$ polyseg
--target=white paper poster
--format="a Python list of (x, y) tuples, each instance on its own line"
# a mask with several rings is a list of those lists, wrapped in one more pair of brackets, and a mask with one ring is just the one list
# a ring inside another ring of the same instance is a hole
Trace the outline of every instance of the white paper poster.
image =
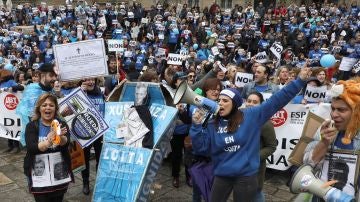
[(304, 99), (305, 99), (309, 102), (318, 103), (324, 100), (326, 96), (327, 86), (313, 87), (315, 86), (307, 85), (306, 90), (304, 94)]
[(53, 49), (54, 49), (55, 60), (59, 70), (60, 80), (65, 81), (76, 80), (84, 78), (104, 76), (108, 75), (107, 58), (103, 39), (95, 39), (93, 40), (89, 40), (72, 43), (67, 44), (55, 45)]
[(32, 170), (32, 183), (33, 187), (41, 187), (54, 186), (64, 184), (70, 182), (71, 180), (70, 174), (65, 162), (62, 157), (60, 152), (55, 152), (57, 153), (39, 154), (35, 156), (34, 168)]
[(253, 79), (253, 74), (245, 73), (241, 72), (237, 72), (236, 76), (235, 77), (235, 85), (238, 87), (243, 87), (246, 85), (244, 84), (250, 83)]
[(355, 58), (343, 57), (340, 64), (339, 69), (339, 70), (346, 71), (350, 71), (357, 62), (359, 60)]
[(108, 51), (111, 52), (122, 52), (124, 50), (123, 45), (123, 40), (118, 40), (114, 39), (116, 40), (107, 40), (108, 44)]
[(182, 65), (182, 60), (183, 56), (179, 54), (177, 54), (169, 53), (168, 55), (168, 59), (167, 64), (180, 65)]

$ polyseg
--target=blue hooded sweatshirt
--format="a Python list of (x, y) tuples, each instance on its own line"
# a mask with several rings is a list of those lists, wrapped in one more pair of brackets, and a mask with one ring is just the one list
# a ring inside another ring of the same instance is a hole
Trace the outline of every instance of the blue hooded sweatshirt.
[(274, 114), (287, 104), (306, 84), (303, 80), (297, 79), (272, 96), (265, 102), (258, 106), (249, 108), (242, 109), (243, 115), (243, 121), (234, 133), (227, 133), (227, 127), (228, 121), (224, 119), (220, 119), (218, 126), (218, 128), (215, 128), (214, 122), (208, 124), (207, 128), (202, 128), (201, 124), (192, 124), (190, 130), (190, 134), (192, 141), (192, 148), (199, 153), (211, 153), (211, 158), (214, 165), (214, 175), (217, 176), (231, 177), (240, 176), (251, 176), (257, 173), (260, 163), (259, 145), (260, 141), (260, 132), (263, 124)]

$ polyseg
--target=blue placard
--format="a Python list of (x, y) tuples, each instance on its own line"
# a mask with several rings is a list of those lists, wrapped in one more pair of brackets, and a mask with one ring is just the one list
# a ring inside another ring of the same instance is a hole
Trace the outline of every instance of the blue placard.
[(94, 189), (93, 200), (95, 202), (112, 202), (116, 201), (129, 202), (135, 201), (136, 194), (142, 182), (145, 172), (150, 160), (153, 150), (142, 148), (130, 147), (109, 143), (104, 143), (103, 146), (100, 158), (100, 163), (98, 169), (97, 177)]

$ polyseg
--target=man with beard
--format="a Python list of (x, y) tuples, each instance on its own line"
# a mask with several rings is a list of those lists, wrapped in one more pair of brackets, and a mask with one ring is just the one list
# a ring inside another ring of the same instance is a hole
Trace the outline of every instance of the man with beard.
[(60, 88), (54, 89), (54, 85), (57, 80), (57, 75), (54, 69), (54, 64), (45, 63), (39, 68), (40, 74), (40, 83), (34, 83), (30, 84), (24, 89), (23, 96), (18, 105), (16, 109), (16, 113), (20, 116), (22, 127), (20, 141), (24, 147), (25, 145), (25, 137), (24, 130), (25, 132), (25, 127), (29, 121), (31, 119), (35, 104), (38, 98), (42, 94), (47, 92), (51, 92), (55, 94), (60, 98)]

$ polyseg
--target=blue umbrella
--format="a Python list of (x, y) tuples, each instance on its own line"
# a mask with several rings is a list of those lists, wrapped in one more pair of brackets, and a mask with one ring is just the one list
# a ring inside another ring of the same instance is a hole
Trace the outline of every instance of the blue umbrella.
[(212, 163), (210, 163), (202, 161), (193, 165), (189, 170), (189, 172), (192, 178), (193, 182), (194, 183), (198, 186), (203, 197), (206, 202), (210, 201), (211, 191), (212, 186), (214, 177), (213, 172), (213, 167)]

